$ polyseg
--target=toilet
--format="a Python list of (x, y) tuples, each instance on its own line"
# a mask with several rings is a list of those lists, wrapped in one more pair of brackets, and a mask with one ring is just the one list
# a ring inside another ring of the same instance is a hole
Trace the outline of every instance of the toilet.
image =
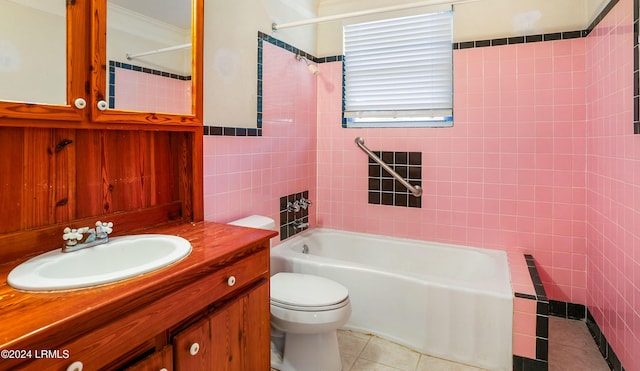
[[(348, 294), (348, 289), (339, 283), (320, 276), (287, 272), (277, 272), (270, 278), (271, 343), (271, 367), (283, 371), (340, 371), (342, 367), (336, 331), (347, 322), (351, 314), (351, 305)], [(271, 218), (254, 215), (228, 223), (235, 225), (273, 230), (276, 224)]]

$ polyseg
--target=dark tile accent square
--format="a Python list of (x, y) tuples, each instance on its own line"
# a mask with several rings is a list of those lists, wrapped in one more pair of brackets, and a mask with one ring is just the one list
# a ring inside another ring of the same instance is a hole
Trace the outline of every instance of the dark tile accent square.
[(536, 358), (537, 360), (541, 360), (548, 361), (548, 339), (538, 338), (536, 338)]
[(379, 192), (373, 192), (369, 191), (368, 196), (368, 203), (373, 204), (380, 204), (381, 202), (381, 193)]
[(408, 176), (408, 168), (409, 167), (396, 164), (394, 168), (394, 169), (401, 177), (406, 179)]
[(384, 205), (394, 205), (394, 194), (392, 193), (383, 192), (381, 195), (381, 203)]
[(380, 156), (382, 160), (383, 161), (388, 164), (394, 164), (394, 152), (382, 152), (382, 155)]
[(567, 318), (571, 319), (580, 320), (584, 320), (586, 317), (586, 308), (585, 306), (581, 304), (567, 303)]
[(459, 48), (461, 49), (465, 49), (474, 48), (475, 46), (475, 42), (473, 41), (469, 41), (465, 42), (460, 42), (459, 44)]
[(561, 317), (563, 318), (567, 318), (567, 306), (565, 302), (550, 300), (549, 303), (549, 313), (555, 316)]
[(421, 208), (421, 198), (413, 196), (414, 195), (409, 195), (409, 202), (408, 207), (419, 208)]
[(369, 178), (368, 183), (369, 187), (367, 188), (370, 190), (382, 190), (381, 185), (381, 179), (379, 178)]
[(543, 35), (528, 35), (530, 36), (525, 36), (525, 40), (527, 43), (534, 42), (539, 42), (543, 41)]
[(547, 316), (537, 315), (536, 318), (536, 336), (540, 338), (544, 338), (548, 339), (549, 324), (549, 320)]
[[(407, 196), (409, 192), (407, 188), (398, 181), (396, 180), (394, 181), (395, 191), (397, 195), (398, 195), (406, 193)], [(405, 205), (401, 205), (403, 206), (407, 206), (406, 203)], [(398, 206), (400, 206), (399, 204)]]
[(559, 33), (554, 33), (544, 34), (544, 41), (560, 40), (562, 38), (562, 34), (558, 32)]
[(550, 314), (549, 311), (549, 303), (547, 302), (542, 301), (538, 301), (536, 310), (537, 314), (541, 315), (545, 315), (545, 316)]
[(394, 179), (382, 179), (382, 191), (389, 192), (393, 192), (394, 190)]
[(395, 160), (394, 162), (396, 165), (401, 164), (408, 164), (408, 153), (406, 152), (395, 152)]
[(535, 360), (527, 358), (523, 358), (523, 370), (526, 371), (548, 371), (548, 362), (540, 360)]
[(407, 207), (408, 205), (408, 199), (409, 195), (405, 194), (396, 194), (395, 197), (395, 204), (396, 206), (400, 206)]
[(381, 176), (382, 168), (378, 165), (369, 165), (369, 177), (375, 177), (379, 178)]
[[(420, 199), (410, 196), (407, 188), (398, 181), (387, 171), (380, 165), (370, 158), (368, 161), (368, 178), (369, 203), (407, 207), (421, 207)], [(417, 152), (396, 152), (372, 151), (401, 177), (413, 185), (420, 185), (422, 176), (421, 165), (421, 153)], [(384, 192), (378, 196), (370, 192)]]
[(492, 42), (492, 46), (496, 46), (507, 45), (509, 42), (508, 38), (500, 38), (496, 39), (493, 39)]

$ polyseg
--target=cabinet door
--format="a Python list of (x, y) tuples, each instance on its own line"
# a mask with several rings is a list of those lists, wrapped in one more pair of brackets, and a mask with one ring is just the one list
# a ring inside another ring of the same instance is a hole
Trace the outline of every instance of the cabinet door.
[(268, 283), (265, 281), (245, 295), (219, 309), (210, 316), (212, 340), (212, 348), (211, 357), (216, 370), (242, 371), (247, 370), (268, 370), (270, 362), (269, 288)]
[(173, 338), (174, 356), (174, 369), (177, 371), (183, 370), (187, 371), (200, 370), (213, 370), (211, 359), (211, 334), (208, 319), (203, 319), (190, 326), (178, 334)]
[(125, 371), (173, 371), (173, 350), (172, 346), (166, 346), (160, 351), (154, 353), (148, 357), (138, 362), (133, 365), (126, 368)]
[[(83, 109), (88, 97), (83, 88), (88, 75), (88, 49), (84, 46), (87, 35), (85, 22), (89, 6), (87, 2), (80, 2), (60, 0), (32, 2), (0, 0), (0, 77), (0, 125), (16, 126), (15, 120), (4, 120), (4, 118), (15, 118), (80, 121), (84, 116)], [(77, 106), (76, 99), (82, 99)], [(26, 125), (34, 125), (27, 121)]]
[(92, 64), (91, 77), (91, 121), (104, 123), (144, 124), (194, 126), (202, 126), (202, 64), (204, 0), (166, 0), (162, 2), (163, 13), (154, 7), (143, 7), (135, 1), (119, 0), (93, 0), (92, 4), (91, 57)]

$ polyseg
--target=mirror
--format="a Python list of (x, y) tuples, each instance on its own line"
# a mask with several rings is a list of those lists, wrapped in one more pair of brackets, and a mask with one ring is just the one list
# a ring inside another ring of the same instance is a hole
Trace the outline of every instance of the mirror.
[(108, 104), (108, 109), (148, 112), (158, 112), (181, 115), (193, 115), (192, 92), (192, 0), (171, 0), (163, 1), (161, 6), (154, 0), (107, 0), (106, 60), (106, 76), (104, 92), (104, 99)]
[(67, 75), (66, 0), (0, 0), (0, 100), (4, 101), (59, 105), (67, 105)]

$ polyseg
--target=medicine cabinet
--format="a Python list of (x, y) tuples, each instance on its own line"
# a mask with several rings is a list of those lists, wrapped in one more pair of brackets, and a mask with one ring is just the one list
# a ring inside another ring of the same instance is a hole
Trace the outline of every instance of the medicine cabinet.
[[(128, 124), (195, 126), (202, 126), (202, 43), (204, 0), (166, 0), (160, 8), (154, 0), (98, 0), (88, 1), (66, 0), (33, 1), (28, 0), (0, 0), (0, 34), (7, 36), (0, 38), (0, 125), (17, 126), (44, 126), (123, 128)], [(80, 122), (56, 124), (50, 120)], [(39, 120), (17, 121), (12, 118)], [(99, 123), (115, 125), (95, 125)]]

